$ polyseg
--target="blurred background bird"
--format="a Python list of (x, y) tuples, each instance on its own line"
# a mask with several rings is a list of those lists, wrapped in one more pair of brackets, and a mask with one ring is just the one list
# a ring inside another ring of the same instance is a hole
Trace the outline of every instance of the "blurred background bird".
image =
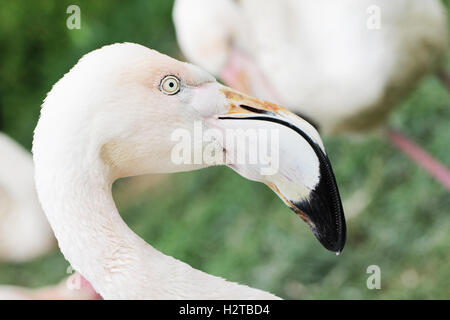
[[(439, 0), (424, 1), (348, 0), (338, 2), (331, 0), (310, 1), (306, 0), (261, 1), (249, 0), (221, 0), (214, 2), (203, 0), (176, 0), (173, 15), (179, 45), (188, 59), (200, 65), (236, 88), (284, 105), (315, 122), (323, 134), (349, 133), (364, 133), (385, 126), (385, 120), (392, 109), (413, 90), (426, 74), (439, 71), (444, 77), (443, 65), (448, 46), (448, 28), (445, 7)], [(431, 158), (423, 164), (450, 192), (450, 172), (442, 165), (434, 163)], [(417, 151), (397, 132), (391, 131), (389, 135), (395, 144), (419, 161), (425, 158), (422, 154), (416, 155)]]
[(47, 220), (41, 208), (36, 194), (34, 180), (34, 167), (30, 152), (19, 145), (6, 135), (0, 132), (0, 249), (0, 262), (25, 262), (33, 259), (48, 252), (56, 246), (54, 237)]
[[(225, 167), (192, 173), (182, 173), (161, 181), (148, 195), (137, 194), (127, 187), (127, 180), (114, 185), (114, 197), (124, 218), (133, 230), (159, 250), (206, 272), (239, 282), (248, 283), (282, 297), (296, 299), (313, 298), (449, 298), (450, 268), (447, 262), (450, 257), (450, 201), (447, 191), (394, 151), (386, 141), (370, 136), (359, 142), (331, 134), (325, 141), (343, 197), (347, 199), (346, 212), (360, 212), (364, 206), (364, 214), (356, 215), (349, 221), (347, 246), (344, 253), (338, 258), (321, 249), (302, 222), (293, 224), (283, 205), (268, 190), (229, 173)], [(42, 101), (54, 82), (70, 69), (82, 55), (103, 45), (118, 42), (136, 42), (173, 56), (181, 56), (172, 19), (173, 2), (164, 0), (124, 2), (118, 1), (96, 2), (76, 1), (81, 13), (81, 29), (70, 29), (66, 27), (67, 8), (72, 2), (37, 1), (0, 2), (0, 109), (4, 116), (4, 131), (26, 149), (30, 148), (33, 129), (36, 124)], [(450, 163), (448, 122), (450, 118), (449, 95), (436, 76), (430, 73), (417, 86), (405, 100), (399, 99), (385, 123), (411, 136), (444, 164)], [(56, 284), (66, 277), (68, 264), (56, 249), (28, 263), (4, 263), (0, 265), (0, 284), (34, 287)], [(382, 290), (369, 290), (366, 285), (368, 265), (378, 264), (382, 272)], [(372, 81), (385, 81), (386, 74), (356, 85), (347, 100), (360, 93), (365, 95)], [(389, 26), (389, 16), (385, 16), (381, 4), (381, 28), (371, 30), (376, 38), (391, 37), (382, 29)], [(344, 13), (334, 6), (333, 10), (324, 10), (322, 22), (337, 20)], [(265, 26), (268, 36), (275, 26), (279, 8), (273, 8), (273, 18)], [(310, 99), (329, 98), (325, 89), (334, 90), (334, 86), (326, 85)], [(262, 76), (249, 91), (268, 87), (268, 80)], [(325, 25), (317, 26), (325, 35), (344, 27), (335, 22), (328, 32)], [(241, 72), (240, 63), (249, 54), (242, 51), (234, 61), (239, 62), (234, 70)], [(284, 81), (286, 91), (298, 75), (291, 73)], [(424, 26), (441, 23), (441, 14), (436, 14)], [(443, 68), (449, 69), (450, 56), (446, 50), (443, 60)], [(309, 43), (330, 46), (319, 39), (309, 39)], [(304, 93), (297, 87), (289, 96), (298, 97)], [(364, 6), (365, 18), (371, 18), (374, 13)], [(251, 65), (257, 69), (255, 74), (262, 73), (254, 58)], [(328, 55), (315, 49), (307, 55)], [(364, 19), (361, 32), (370, 33)], [(249, 80), (241, 73), (241, 82), (248, 86)], [(270, 89), (261, 91), (266, 94), (281, 94)], [(243, 19), (236, 26), (252, 23)], [(404, 30), (415, 29), (402, 23)], [(448, 1), (442, 2), (447, 12)], [(335, 69), (343, 69), (345, 61)], [(390, 70), (386, 67), (378, 70), (385, 72)], [(318, 1), (310, 1), (311, 8)], [(432, 7), (442, 6), (437, 2)], [(306, 65), (307, 71), (314, 68)]]
[[(48, 253), (56, 247), (56, 240), (45, 215), (37, 198), (34, 179), (34, 165), (30, 152), (21, 146), (6, 135), (0, 132), (0, 259), (0, 263), (26, 263)], [(5, 299), (94, 299), (98, 297), (87, 281), (83, 281), (83, 286), (79, 286), (78, 290), (70, 290), (67, 286), (67, 281), (72, 281), (82, 276), (75, 274), (68, 279), (64, 279), (60, 284), (37, 289), (22, 288), (17, 286), (5, 285), (0, 285), (0, 300)], [(0, 130), (3, 123), (0, 115)]]

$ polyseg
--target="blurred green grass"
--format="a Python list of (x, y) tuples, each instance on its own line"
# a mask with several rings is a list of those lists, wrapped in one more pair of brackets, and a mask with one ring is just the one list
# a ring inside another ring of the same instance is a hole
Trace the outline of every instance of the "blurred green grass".
[[(448, 192), (380, 137), (372, 136), (359, 142), (337, 137), (324, 139), (333, 164), (343, 198), (348, 201), (347, 214), (356, 215), (348, 220), (348, 241), (343, 253), (338, 257), (322, 248), (304, 223), (287, 208), (266, 186), (243, 179), (228, 168), (211, 168), (194, 172), (176, 174), (166, 178), (149, 192), (131, 202), (121, 198), (118, 205), (123, 216), (132, 229), (158, 249), (206, 272), (273, 292), (285, 298), (298, 299), (450, 299), (450, 198)], [(5, 119), (4, 131), (28, 148), (31, 146), (32, 132), (38, 118), (40, 104), (52, 85), (86, 52), (113, 42), (137, 42), (173, 56), (179, 56), (171, 19), (171, 1), (156, 0), (127, 2), (117, 1), (36, 1), (0, 2), (0, 109)], [(450, 96), (434, 75), (430, 75), (421, 84), (392, 114), (388, 123), (411, 137), (444, 163), (450, 166)], [(64, 277), (68, 264), (58, 251), (29, 263), (0, 265), (0, 283), (35, 287), (56, 282)], [(81, 7), (82, 30), (68, 30), (65, 25), (66, 9), (69, 4), (77, 4)], [(381, 266), (382, 290), (370, 290), (366, 288), (367, 267), (373, 264)], [(120, 180), (115, 187), (115, 195), (119, 198), (127, 184)], [(368, 203), (361, 211), (355, 209), (361, 201)], [(450, 71), (450, 53), (445, 67)]]

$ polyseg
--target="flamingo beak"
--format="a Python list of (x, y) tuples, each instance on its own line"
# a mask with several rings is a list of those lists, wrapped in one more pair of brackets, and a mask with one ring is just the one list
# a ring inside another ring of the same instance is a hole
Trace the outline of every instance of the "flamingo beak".
[(276, 129), (279, 137), (278, 146), (278, 167), (276, 171), (269, 174), (260, 172), (261, 166), (235, 163), (227, 164), (234, 170), (248, 179), (265, 183), (303, 220), (308, 224), (316, 237), (326, 249), (339, 253), (343, 250), (346, 239), (346, 226), (343, 208), (338, 188), (332, 168), (319, 135), (313, 126), (303, 119), (292, 113), (283, 107), (242, 94), (227, 87), (221, 87), (221, 91), (225, 95), (228, 112), (217, 117), (225, 128), (249, 128), (253, 126), (259, 128)]

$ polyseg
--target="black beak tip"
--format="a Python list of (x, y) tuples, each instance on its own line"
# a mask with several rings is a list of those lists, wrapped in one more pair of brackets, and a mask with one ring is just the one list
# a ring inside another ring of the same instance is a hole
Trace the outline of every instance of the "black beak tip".
[(316, 153), (320, 162), (320, 178), (319, 182), (311, 192), (307, 199), (304, 199), (298, 202), (294, 202), (295, 208), (294, 212), (300, 213), (303, 219), (308, 223), (317, 239), (325, 248), (338, 254), (343, 250), (346, 240), (346, 224), (343, 207), (335, 177), (328, 157), (320, 149), (316, 147)]
[(334, 252), (339, 253), (343, 250), (346, 240), (346, 224), (343, 210), (340, 198), (335, 202), (331, 201), (328, 197), (322, 197), (323, 193), (317, 192), (317, 190), (312, 192), (310, 198), (306, 200), (296, 202), (292, 202), (294, 206), (293, 210), (302, 217), (302, 218), (310, 227), (312, 231), (321, 244), (327, 249)]
[(346, 240), (345, 235), (338, 234), (337, 232), (324, 232), (326, 233), (319, 232), (312, 227), (311, 228), (314, 234), (320, 243), (327, 249), (338, 254), (340, 254), (342, 251), (345, 245)]
[[(303, 199), (299, 201), (293, 201), (289, 199), (289, 205), (293, 211), (297, 214), (308, 224), (319, 241), (325, 248), (338, 254), (343, 250), (346, 240), (346, 226), (344, 213), (338, 188), (331, 164), (328, 157), (318, 144), (311, 139), (306, 133), (291, 123), (281, 118), (270, 117), (270, 112), (264, 111), (245, 105), (240, 105), (240, 107), (251, 112), (264, 114), (264, 116), (251, 116), (243, 118), (225, 117), (220, 117), (220, 119), (247, 119), (271, 121), (287, 127), (293, 130), (303, 137), (310, 145), (318, 159), (320, 168), (320, 173), (319, 182), (310, 193), (307, 199)], [(303, 115), (300, 115), (314, 126), (318, 128), (312, 121)]]

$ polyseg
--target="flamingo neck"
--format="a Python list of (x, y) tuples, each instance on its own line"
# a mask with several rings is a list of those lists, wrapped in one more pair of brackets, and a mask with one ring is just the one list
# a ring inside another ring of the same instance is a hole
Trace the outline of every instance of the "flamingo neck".
[[(83, 150), (75, 148), (73, 143), (57, 143), (61, 138), (46, 137), (56, 142), (42, 144), (40, 130), (36, 129), (34, 155), (36, 170), (36, 185), (41, 203), (58, 241), (60, 249), (71, 265), (87, 279), (101, 296), (106, 299), (269, 299), (276, 297), (268, 293), (226, 281), (194, 269), (186, 264), (163, 254), (149, 245), (132, 231), (121, 218), (115, 205), (111, 191), (113, 179), (108, 166), (101, 160), (99, 148)], [(86, 143), (87, 149), (93, 143)]]
[[(151, 274), (151, 264), (140, 271), (135, 269), (140, 265), (142, 257), (157, 255), (157, 251), (148, 245), (144, 245), (143, 241), (129, 229), (119, 215), (112, 197), (111, 188), (112, 183), (107, 174), (107, 168), (102, 165), (100, 161), (88, 161), (79, 165), (69, 159), (64, 160), (64, 154), (57, 155), (53, 153), (53, 157), (36, 157), (36, 179), (39, 196), (44, 210), (55, 234), (61, 251), (73, 267), (89, 280), (97, 291), (105, 298), (120, 298), (127, 294), (125, 289), (128, 282), (136, 280), (143, 274), (142, 270), (148, 270)], [(46, 164), (43, 160), (51, 160)], [(59, 159), (57, 163), (54, 159)]]

